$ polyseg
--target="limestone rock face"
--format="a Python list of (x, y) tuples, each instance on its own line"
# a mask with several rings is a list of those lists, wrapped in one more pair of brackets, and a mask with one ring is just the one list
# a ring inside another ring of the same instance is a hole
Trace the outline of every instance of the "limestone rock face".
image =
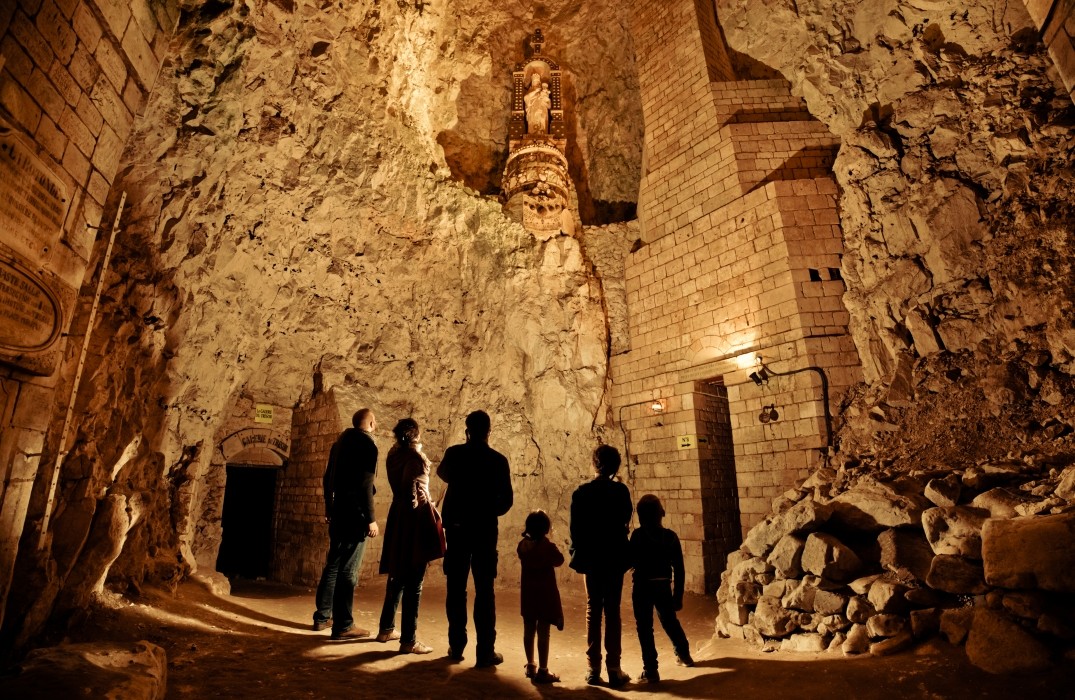
[[(542, 23), (550, 51), (562, 62), (575, 150), (568, 154), (587, 223), (610, 219), (599, 210), (629, 210), (638, 188), (642, 123), (630, 43), (622, 4), (547, 2), (542, 10), (475, 2), (433, 5), (357, 2), (318, 7), (302, 3), (189, 3), (144, 118), (132, 133), (116, 188), (128, 193), (128, 206), (102, 308), (100, 360), (91, 360), (91, 399), (73, 460), (98, 465), (101, 491), (116, 477), (148, 494), (159, 494), (146, 516), (135, 554), (118, 562), (137, 572), (147, 557), (190, 566), (195, 548), (212, 548), (220, 529), (198, 524), (219, 518), (221, 478), (210, 467), (230, 410), (240, 396), (287, 408), (319, 390), (333, 388), (344, 417), (363, 405), (375, 408), (383, 431), (405, 415), (419, 420), (431, 458), (463, 438), (463, 417), (479, 407), (494, 416), (491, 443), (511, 461), (517, 505), (501, 528), (516, 533), (531, 504), (547, 509), (563, 534), (571, 489), (590, 473), (590, 453), (608, 424), (607, 388), (611, 330), (620, 351), (627, 345), (622, 284), (605, 295), (597, 269), (615, 271), (632, 240), (630, 225), (538, 241), (506, 217), (492, 196), (506, 149), (512, 65), (526, 56), (526, 38)], [(125, 469), (112, 468), (134, 436), (142, 445)], [(504, 573), (510, 580), (514, 560), (504, 556)]]

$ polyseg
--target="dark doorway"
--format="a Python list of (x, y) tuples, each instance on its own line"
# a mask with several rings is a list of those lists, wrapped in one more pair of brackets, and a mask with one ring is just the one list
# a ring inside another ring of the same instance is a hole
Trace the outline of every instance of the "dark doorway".
[(702, 550), (706, 594), (715, 593), (720, 584), (720, 575), (725, 566), (727, 555), (741, 544), (740, 517), (728, 394), (721, 377), (695, 383), (694, 402), (698, 430), (703, 532)]
[(250, 579), (267, 578), (271, 570), (274, 506), (277, 469), (258, 466), (228, 464), (222, 518), (222, 538), (216, 566), (218, 571), (230, 577), (237, 576)]

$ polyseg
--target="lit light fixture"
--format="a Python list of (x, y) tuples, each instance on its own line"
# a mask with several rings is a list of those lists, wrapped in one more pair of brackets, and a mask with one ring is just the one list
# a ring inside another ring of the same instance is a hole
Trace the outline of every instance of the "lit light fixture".
[(757, 371), (751, 372), (748, 376), (756, 385), (760, 386), (767, 383), (769, 378), (769, 374), (765, 367), (761, 366)]
[(651, 411), (655, 414), (661, 414), (664, 409), (664, 405), (659, 399), (655, 399), (650, 406)]
[(759, 422), (763, 423), (776, 422), (781, 416), (775, 408), (775, 404), (770, 404), (763, 407), (758, 417)]

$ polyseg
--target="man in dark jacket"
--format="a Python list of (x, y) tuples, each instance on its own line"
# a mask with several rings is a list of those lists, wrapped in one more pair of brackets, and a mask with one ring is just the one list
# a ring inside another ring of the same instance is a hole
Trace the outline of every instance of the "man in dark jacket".
[(376, 537), (379, 532), (374, 509), (375, 479), (378, 455), (378, 449), (371, 435), (376, 430), (376, 419), (371, 409), (363, 408), (354, 414), (352, 421), (354, 427), (344, 430), (333, 445), (323, 480), (326, 520), (329, 524), (330, 545), (326, 563), (316, 593), (317, 609), (313, 617), (313, 630), (318, 631), (332, 625), (331, 639), (369, 637), (369, 631), (355, 627), (352, 610), (355, 588), (367, 537)]
[(444, 565), (446, 580), (446, 614), (448, 622), (449, 658), (456, 661), (462, 660), (467, 640), (467, 581), (472, 570), (475, 585), (474, 620), (476, 635), (476, 666), (495, 666), (503, 661), (503, 656), (495, 651), (496, 623), (494, 581), (497, 574), (498, 518), (508, 512), (514, 502), (508, 460), (489, 446), (490, 418), (484, 411), (475, 411), (466, 417), (466, 443), (447, 448), (436, 474), (448, 484), (442, 515), (447, 543)]
[(624, 574), (630, 566), (628, 533), (633, 507), (628, 487), (614, 478), (622, 462), (619, 452), (611, 446), (601, 445), (594, 451), (593, 464), (596, 475), (592, 480), (579, 486), (573, 493), (570, 514), (571, 556), (570, 568), (584, 575), (587, 603), (587, 651), (589, 670), (586, 679), (589, 684), (599, 684), (601, 671), (601, 630), (603, 617), (606, 626), (604, 641), (609, 685), (616, 688), (624, 685), (631, 679), (621, 670), (621, 621), (620, 610)]

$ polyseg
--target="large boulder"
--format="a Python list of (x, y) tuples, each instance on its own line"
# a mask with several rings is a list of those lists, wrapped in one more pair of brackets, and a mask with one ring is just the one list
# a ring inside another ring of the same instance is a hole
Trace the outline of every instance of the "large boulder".
[(835, 537), (826, 533), (812, 533), (807, 537), (801, 558), (801, 563), (803, 570), (832, 581), (843, 582), (852, 579), (862, 567), (862, 563), (858, 556)]
[(977, 559), (981, 559), (981, 533), (982, 527), (989, 514), (984, 510), (962, 506), (931, 508), (922, 513), (921, 522), (927, 539), (935, 554), (954, 555)]
[(1045, 645), (1022, 627), (994, 611), (987, 609), (977, 609), (966, 641), (966, 653), (972, 664), (990, 673), (999, 674), (1027, 673), (1044, 670), (1051, 665), (1050, 653)]
[(920, 522), (922, 512), (932, 504), (922, 495), (921, 488), (915, 490), (906, 485), (899, 485), (871, 480), (865, 480), (839, 495), (830, 502), (833, 518), (852, 528), (869, 531), (879, 531), (887, 528), (914, 525)]
[(941, 479), (933, 479), (928, 482), (925, 488), (924, 495), (935, 505), (941, 507), (950, 507), (958, 504), (962, 488), (961, 478), (956, 474), (952, 473)]
[(1012, 519), (990, 519), (985, 522), (982, 533), (982, 553), (985, 581), (992, 586), (1014, 589), (1040, 589), (1059, 592), (1075, 592), (1075, 512), (1055, 515)]
[(756, 557), (765, 557), (770, 553), (777, 542), (785, 535), (812, 531), (828, 520), (831, 514), (831, 509), (810, 499), (804, 499), (787, 510), (769, 517), (751, 529), (744, 538), (743, 547)]
[(971, 502), (970, 506), (976, 508), (987, 510), (992, 518), (1012, 518), (1018, 515), (1016, 508), (1027, 502), (1027, 499), (1019, 495), (1016, 491), (1006, 488), (998, 487), (977, 495)]

